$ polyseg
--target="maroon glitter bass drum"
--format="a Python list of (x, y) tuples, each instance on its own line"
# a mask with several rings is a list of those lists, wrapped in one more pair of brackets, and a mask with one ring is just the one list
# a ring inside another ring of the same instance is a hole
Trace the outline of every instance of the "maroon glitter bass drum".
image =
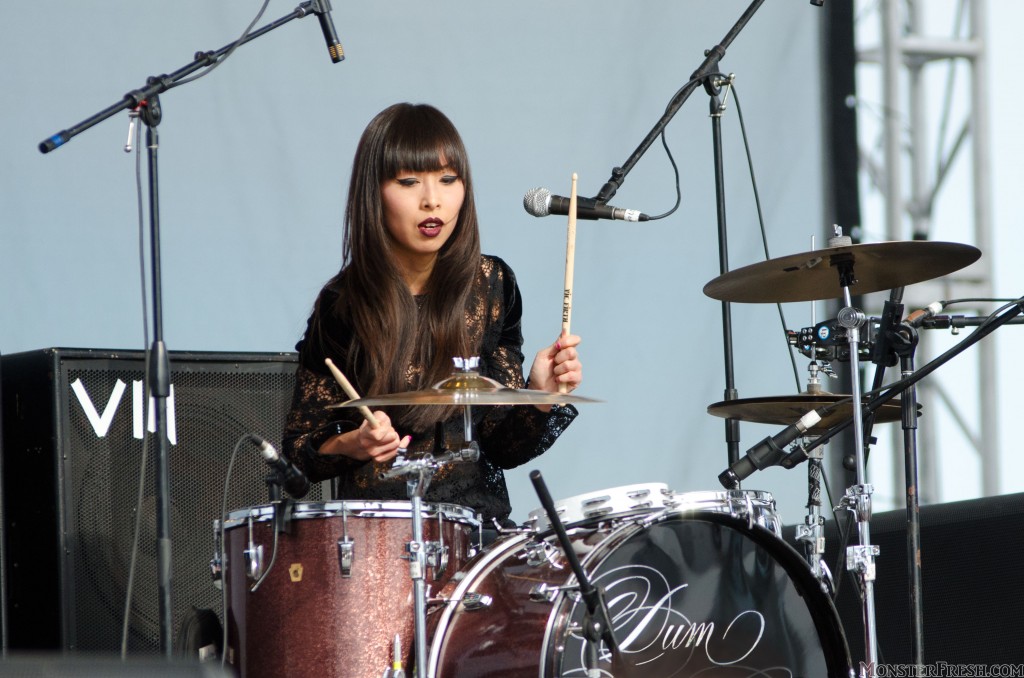
[(735, 678), (849, 677), (851, 670), (849, 653), (835, 608), (799, 554), (780, 538), (780, 526), (770, 493), (741, 491), (672, 494), (659, 485), (618, 488), (559, 502), (575, 551), (593, 583), (602, 587), (619, 651), (613, 654), (601, 643), (596, 666), (589, 666), (587, 644), (580, 631), (586, 610), (575, 593), (575, 577), (541, 514), (531, 514), (536, 528), (503, 537), (477, 556), (440, 592), (446, 602), (430, 614), (432, 637), (427, 675), (436, 678), (588, 676), (588, 668), (604, 676)]

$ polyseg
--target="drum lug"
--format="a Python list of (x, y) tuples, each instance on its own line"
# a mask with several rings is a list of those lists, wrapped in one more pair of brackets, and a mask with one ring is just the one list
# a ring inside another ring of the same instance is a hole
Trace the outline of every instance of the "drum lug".
[(214, 587), (219, 590), (222, 589), (223, 581), (223, 565), (219, 554), (215, 554), (209, 564), (211, 577)]
[(339, 539), (337, 543), (340, 573), (343, 578), (350, 578), (354, 560), (354, 542), (346, 538)]
[(263, 572), (263, 560), (264, 550), (263, 545), (257, 545), (250, 543), (248, 548), (243, 551), (247, 576), (250, 580), (258, 580)]
[(258, 580), (263, 574), (264, 549), (262, 545), (255, 544), (253, 532), (253, 520), (251, 516), (248, 521), (248, 547), (243, 552), (247, 577), (252, 580)]
[(542, 603), (553, 603), (563, 589), (561, 587), (551, 586), (543, 582), (533, 586), (529, 592), (530, 601)]
[(465, 593), (461, 601), (463, 609), (467, 611), (475, 611), (488, 608), (493, 602), (493, 597), (475, 592)]
[(340, 573), (342, 578), (350, 578), (354, 561), (354, 543), (349, 537), (347, 527), (348, 510), (346, 505), (341, 511), (343, 536), (337, 542)]

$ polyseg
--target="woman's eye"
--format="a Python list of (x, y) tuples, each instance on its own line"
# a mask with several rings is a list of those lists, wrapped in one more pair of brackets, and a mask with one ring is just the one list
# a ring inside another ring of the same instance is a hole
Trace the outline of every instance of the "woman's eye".
[(446, 185), (453, 184), (459, 181), (460, 177), (456, 175), (445, 175), (441, 178), (441, 182)]
[(417, 182), (417, 178), (400, 178), (395, 180), (401, 185), (409, 187), (414, 186)]

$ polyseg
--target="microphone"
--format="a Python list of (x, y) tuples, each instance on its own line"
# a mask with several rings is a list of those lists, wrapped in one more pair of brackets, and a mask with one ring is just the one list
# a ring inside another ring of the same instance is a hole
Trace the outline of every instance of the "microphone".
[(902, 323), (913, 328), (919, 328), (927, 320), (934, 316), (945, 308), (945, 303), (942, 301), (936, 301), (922, 309), (915, 310), (907, 316)]
[(727, 489), (735, 489), (741, 481), (750, 476), (753, 472), (779, 463), (786, 455), (784, 447), (801, 435), (822, 419), (815, 409), (806, 414), (799, 420), (774, 436), (768, 437), (747, 451), (744, 457), (735, 462), (718, 477), (721, 484)]
[[(636, 210), (631, 210), (613, 207), (599, 202), (591, 198), (577, 198), (577, 218), (592, 220), (604, 219), (636, 222), (649, 220), (649, 216)], [(570, 199), (564, 197), (552, 195), (547, 188), (534, 188), (527, 192), (523, 200), (525, 210), (530, 214), (536, 217), (541, 217), (553, 214), (560, 215), (567, 215), (569, 211)]]
[(311, 4), (313, 12), (317, 15), (330, 56), (333, 63), (338, 63), (344, 60), (344, 52), (337, 35), (335, 29), (331, 15), (332, 8), (329, 0), (313, 0)]
[(269, 442), (258, 436), (249, 433), (249, 439), (257, 445), (265, 461), (279, 476), (281, 486), (292, 498), (299, 499), (308, 493), (310, 486), (309, 480), (303, 472), (292, 463), (281, 456), (275, 448)]

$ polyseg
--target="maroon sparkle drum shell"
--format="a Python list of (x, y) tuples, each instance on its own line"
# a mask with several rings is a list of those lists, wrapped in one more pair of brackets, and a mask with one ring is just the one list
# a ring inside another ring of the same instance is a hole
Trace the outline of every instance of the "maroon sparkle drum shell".
[[(273, 512), (267, 505), (232, 513), (226, 523), (224, 585), (227, 591), (228, 661), (242, 678), (320, 678), (327, 676), (378, 678), (392, 665), (395, 634), (400, 636), (404, 665), (408, 666), (414, 653), (414, 608), (407, 546), (412, 537), (411, 502), (341, 501), (324, 503), (296, 504), (287, 532), (277, 534), (275, 561), (255, 592), (251, 590), (256, 580), (247, 575), (246, 549), (262, 546), (265, 571), (275, 548)], [(430, 592), (440, 590), (467, 561), (473, 548), (470, 535), (479, 522), (470, 510), (460, 506), (423, 504), (423, 540), (430, 543), (443, 539), (449, 557), (443, 572), (427, 567), (425, 581)], [(353, 548), (350, 576), (342, 576), (339, 542), (347, 537)]]

